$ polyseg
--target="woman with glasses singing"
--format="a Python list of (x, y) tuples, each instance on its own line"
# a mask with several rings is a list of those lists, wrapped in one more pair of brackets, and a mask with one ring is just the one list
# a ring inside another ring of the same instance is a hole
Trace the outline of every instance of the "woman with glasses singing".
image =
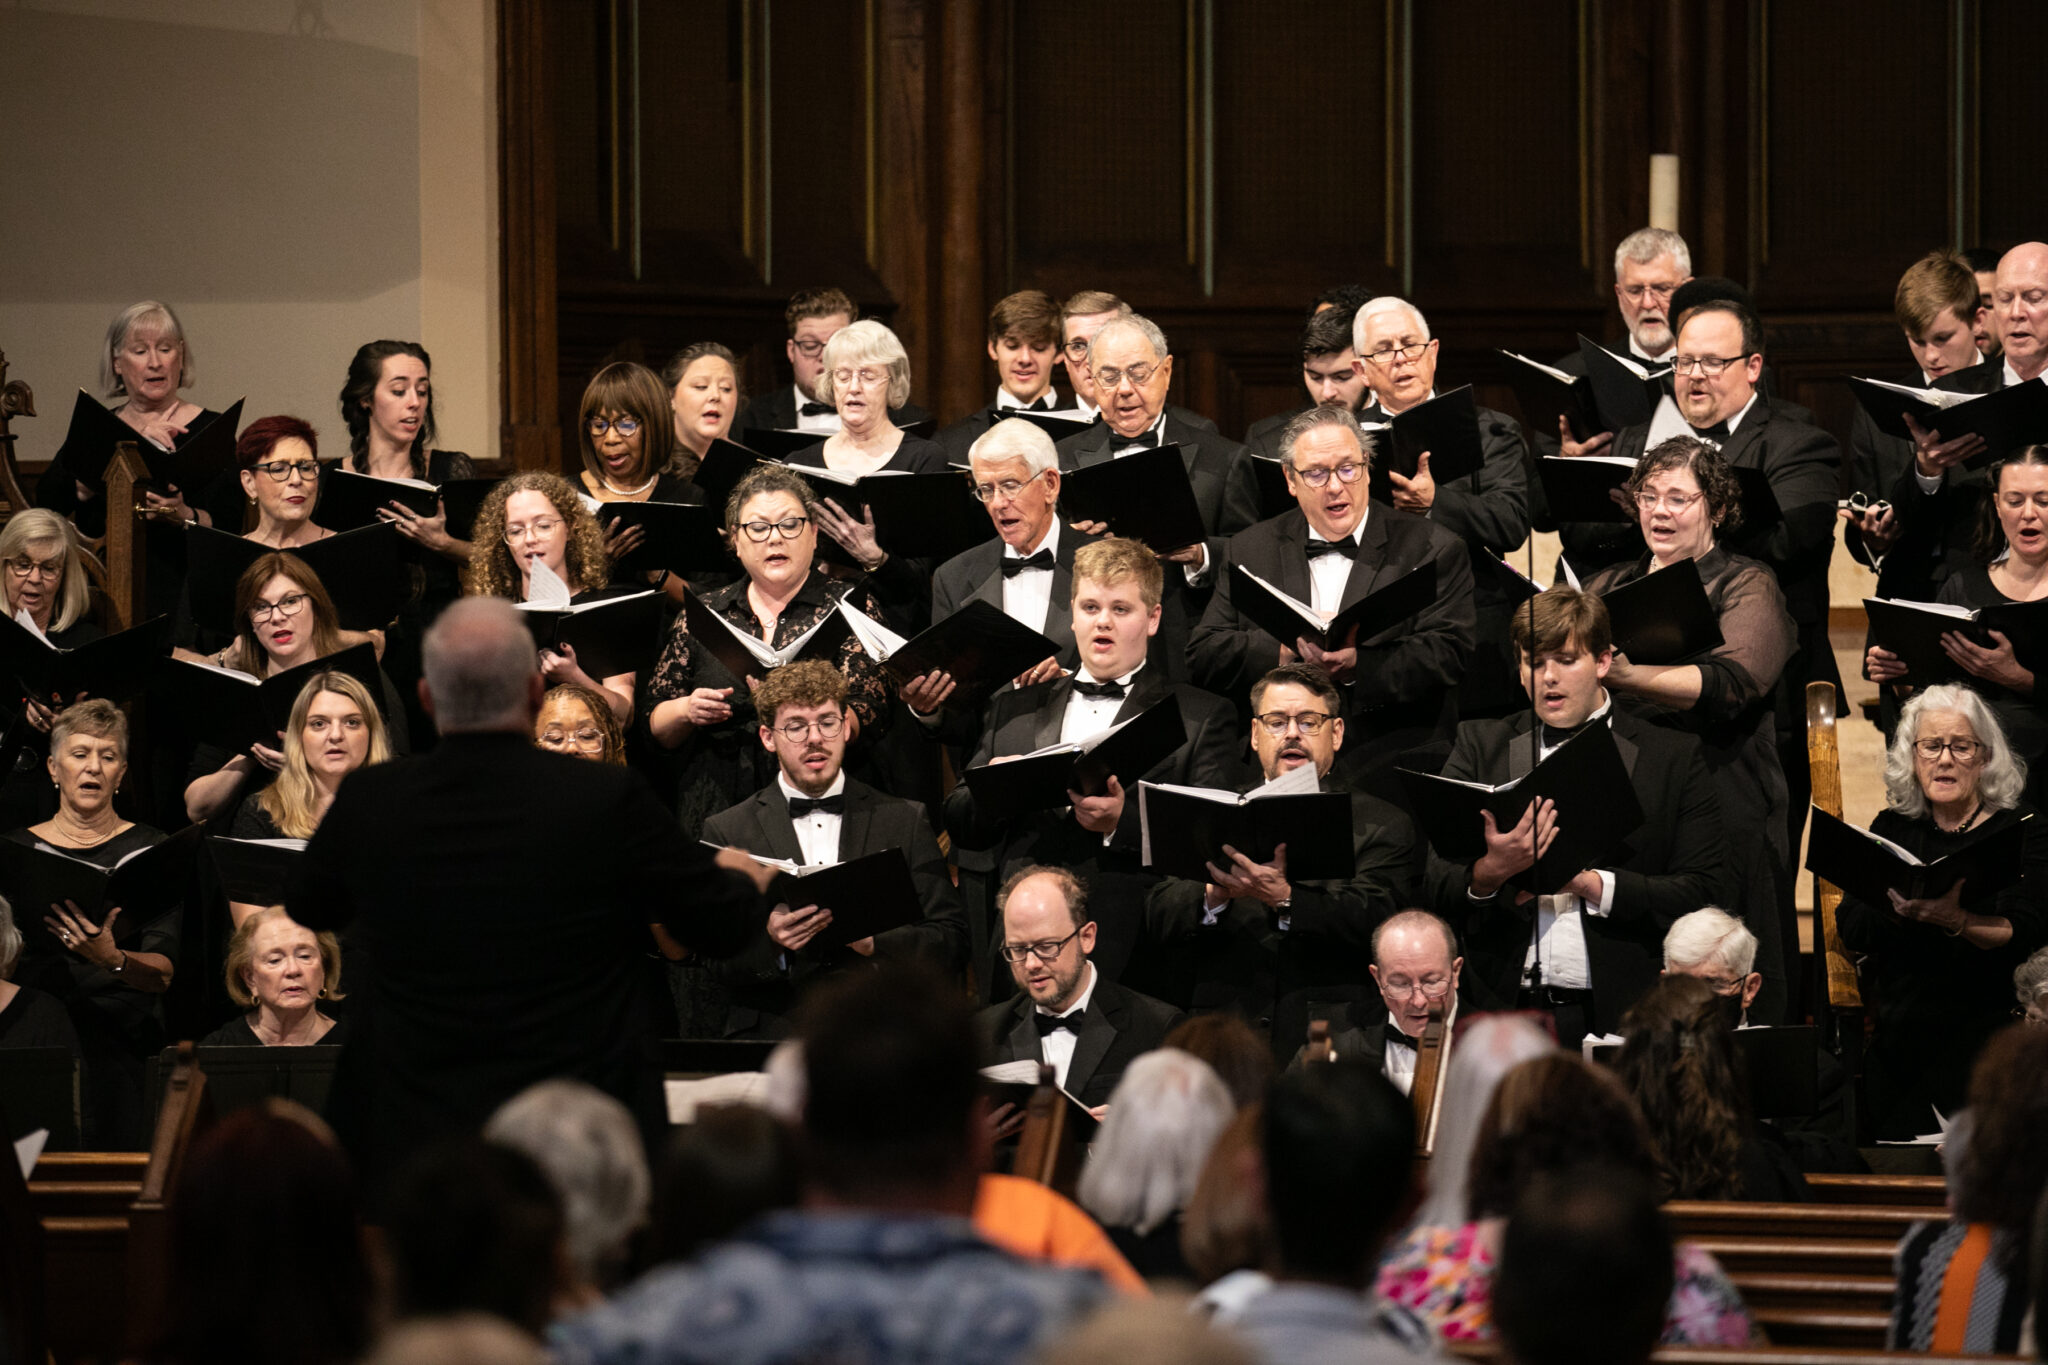
[(1718, 542), (1740, 524), (1740, 486), (1714, 446), (1690, 437), (1674, 437), (1645, 452), (1625, 486), (1649, 550), (1637, 561), (1610, 566), (1585, 581), (1587, 591), (1605, 593), (1688, 559), (1694, 560), (1723, 637), (1720, 646), (1688, 662), (1671, 665), (1640, 665), (1618, 650), (1605, 684), (1646, 719), (1698, 736), (1720, 802), (1728, 847), (1756, 851), (1738, 862), (1740, 905), (1735, 908), (1760, 939), (1757, 969), (1765, 980), (1751, 1017), (1761, 1023), (1781, 1022), (1790, 1003), (1791, 970), (1797, 962), (1786, 777), (1776, 749), (1773, 695), (1797, 643), (1796, 630), (1773, 572), (1759, 561), (1730, 553)]
[[(1880, 1139), (1932, 1132), (1929, 1105), (1950, 1116), (1963, 1104), (1972, 1060), (1993, 1032), (2009, 1020), (2012, 971), (2048, 938), (2048, 838), (2036, 832), (2028, 825), (2022, 879), (2001, 891), (1976, 892), (1966, 879), (1939, 896), (1907, 901), (1894, 892), (1887, 906), (1845, 897), (1836, 913), (1842, 940), (1879, 973), (1877, 1025), (1866, 1060), (1867, 1099)], [(1871, 830), (1928, 863), (1957, 852), (2028, 819), (2035, 812), (2022, 798), (2027, 774), (1989, 705), (1971, 688), (1947, 683), (1922, 690), (1906, 704), (1886, 758), (1886, 808), (1872, 821)]]
[[(49, 509), (35, 508), (18, 511), (0, 527), (0, 586), (7, 616), (28, 623), (59, 649), (73, 649), (104, 636), (102, 629), (87, 617), (91, 590), (78, 550), (73, 524)], [(22, 697), (20, 709), (0, 700), (0, 727), (11, 729), (18, 719), (36, 733), (26, 735), (0, 790), (0, 827), (10, 828), (48, 818), (55, 810), (54, 794), (44, 772), (45, 740), (58, 709), (83, 697)]]
[[(468, 595), (492, 595), (518, 602), (529, 601), (536, 564), (566, 585), (574, 602), (587, 601), (608, 588), (612, 566), (596, 518), (566, 479), (552, 473), (533, 471), (511, 477), (493, 488), (478, 510), (473, 541), (474, 551), (464, 580)], [(622, 726), (631, 722), (638, 672), (627, 672), (595, 680), (578, 664), (573, 648), (560, 652), (541, 650), (540, 669), (549, 687), (572, 682), (601, 694)]]
[[(782, 649), (834, 613), (840, 599), (874, 619), (882, 620), (880, 604), (867, 585), (834, 580), (814, 570), (819, 502), (807, 481), (787, 468), (763, 465), (744, 476), (726, 502), (725, 525), (745, 577), (704, 596), (704, 604), (734, 630)], [(685, 831), (695, 838), (706, 818), (730, 807), (774, 779), (777, 765), (759, 740), (751, 690), (769, 670), (736, 679), (690, 632), (686, 613), (677, 617), (649, 686), (649, 729), (659, 746), (683, 752), (676, 809)], [(890, 696), (884, 674), (850, 635), (829, 656), (848, 678), (848, 743), (875, 729), (885, 716)]]
[[(605, 503), (642, 502), (702, 504), (705, 497), (684, 471), (686, 451), (675, 440), (675, 423), (661, 379), (645, 366), (630, 362), (613, 362), (601, 368), (586, 387), (580, 406), (578, 438), (582, 461), (581, 491), (604, 532), (606, 552), (615, 565), (644, 542), (644, 533), (637, 527), (628, 528), (603, 508)], [(644, 574), (644, 585), (661, 585), (670, 575), (658, 568)]]

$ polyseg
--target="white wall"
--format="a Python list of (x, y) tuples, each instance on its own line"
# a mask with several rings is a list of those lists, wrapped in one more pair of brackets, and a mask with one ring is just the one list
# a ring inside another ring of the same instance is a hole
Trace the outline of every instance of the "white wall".
[(22, 460), (42, 461), (59, 445), (75, 389), (93, 386), (106, 323), (125, 304), (152, 296), (172, 303), (185, 323), (199, 380), (186, 396), (213, 408), (247, 395), (246, 416), (288, 411), (314, 422), (330, 455), (346, 448), (336, 399), (354, 347), (381, 336), (420, 340), (435, 354), (440, 446), (493, 456), (498, 426), (495, 38), (488, 0), (25, 0), (0, 9), (0, 127), (7, 130), (6, 184), (0, 186), (0, 342), (15, 377), (34, 386), (40, 416), (16, 423)]

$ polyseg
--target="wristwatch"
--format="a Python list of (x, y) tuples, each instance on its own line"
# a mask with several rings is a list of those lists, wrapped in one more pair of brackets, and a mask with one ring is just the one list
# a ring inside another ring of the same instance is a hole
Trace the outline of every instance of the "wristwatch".
[(123, 974), (127, 961), (125, 951), (118, 950), (118, 961), (108, 969), (110, 973), (118, 976)]

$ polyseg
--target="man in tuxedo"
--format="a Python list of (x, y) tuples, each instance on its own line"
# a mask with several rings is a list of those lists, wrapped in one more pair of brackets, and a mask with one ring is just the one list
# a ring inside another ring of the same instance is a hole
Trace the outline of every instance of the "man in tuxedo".
[[(1197, 683), (1221, 694), (1249, 697), (1253, 682), (1275, 666), (1299, 659), (1327, 670), (1342, 693), (1347, 743), (1337, 767), (1351, 785), (1366, 786), (1408, 748), (1450, 736), (1457, 689), (1475, 641), (1471, 558), (1458, 536), (1418, 515), (1368, 504), (1370, 445), (1353, 415), (1341, 408), (1319, 407), (1294, 419), (1283, 442), (1287, 484), (1297, 508), (1238, 533), (1227, 542), (1216, 570), (1217, 590), (1189, 645), (1190, 670)], [(1363, 640), (1354, 634), (1335, 649), (1324, 650), (1305, 637), (1283, 642), (1258, 627), (1232, 603), (1231, 569), (1238, 565), (1327, 618), (1426, 564), (1435, 565), (1436, 599), (1419, 613)]]
[(1332, 1048), (1338, 1058), (1357, 1058), (1376, 1065), (1405, 1094), (1411, 1093), (1418, 1059), (1417, 1045), (1428, 1023), (1432, 1005), (1444, 1008), (1447, 1028), (1454, 1022), (1459, 1003), (1459, 984), (1463, 966), (1455, 930), (1442, 918), (1426, 910), (1410, 909), (1385, 920), (1373, 931), (1371, 976), (1378, 996), (1354, 1010), (1341, 1029), (1333, 1019)]
[[(1362, 990), (1370, 970), (1369, 946), (1378, 926), (1414, 900), (1420, 885), (1422, 850), (1408, 815), (1377, 796), (1350, 789), (1353, 875), (1345, 879), (1305, 881), (1289, 878), (1286, 844), (1263, 864), (1234, 849), (1225, 864), (1212, 864), (1208, 883), (1172, 877), (1160, 883), (1149, 899), (1150, 930), (1185, 984), (1165, 995), (1199, 1010), (1233, 1008), (1272, 1033), (1277, 1056), (1292, 1056), (1322, 1002), (1351, 1000)], [(1297, 662), (1274, 669), (1253, 685), (1251, 742), (1265, 782), (1305, 767), (1313, 767), (1326, 791), (1347, 790), (1330, 776), (1345, 735), (1341, 695), (1325, 671)]]
[[(1060, 391), (1054, 386), (1055, 360), (1061, 351), (1059, 306), (1041, 290), (1024, 290), (1004, 297), (989, 314), (987, 352), (998, 371), (998, 393), (988, 406), (939, 432), (935, 438), (952, 464), (965, 464), (972, 444), (998, 422), (1018, 412), (1054, 413), (1062, 408)], [(1093, 420), (1077, 412), (1066, 412), (1078, 421)]]
[(627, 1103), (651, 1140), (666, 1129), (653, 1000), (643, 971), (652, 920), (692, 951), (720, 958), (743, 949), (765, 922), (767, 872), (738, 853), (718, 853), (685, 837), (642, 780), (628, 770), (544, 753), (529, 738), (544, 690), (530, 633), (510, 603), (470, 597), (448, 607), (424, 638), (422, 698), (442, 737), (427, 757), (362, 769), (345, 784), (304, 855), (287, 899), (292, 916), (310, 928), (347, 931), (351, 950), (375, 959), (358, 1024), (345, 1047), (329, 1111), (374, 1198), (408, 1153), (440, 1138), (477, 1130), (501, 1103), (539, 1080), (562, 1075), (584, 1080)]
[(1975, 246), (1963, 249), (1960, 255), (1971, 270), (1978, 284), (1979, 306), (1984, 311), (1973, 331), (1978, 350), (1984, 360), (2002, 360), (2002, 348), (1995, 315), (1992, 308), (1999, 254), (1986, 247)]
[[(1084, 290), (1070, 296), (1062, 307), (1062, 357), (1076, 400), (1074, 406), (1081, 416), (1093, 421), (1100, 416), (1100, 401), (1090, 367), (1089, 346), (1095, 333), (1112, 318), (1131, 316), (1133, 309), (1116, 295), (1101, 290)], [(1210, 432), (1218, 431), (1215, 423), (1205, 416), (1175, 404), (1167, 404), (1167, 410), (1179, 421)]]
[(967, 959), (968, 941), (964, 915), (921, 803), (892, 797), (844, 775), (846, 742), (845, 675), (826, 662), (808, 659), (773, 670), (754, 692), (761, 741), (780, 767), (775, 782), (704, 823), (705, 842), (802, 865), (843, 863), (876, 852), (900, 848), (908, 861), (922, 912), (920, 920), (839, 946), (819, 937), (833, 921), (832, 906), (776, 904), (747, 952), (713, 969), (733, 993), (724, 1037), (781, 1038), (790, 1034), (789, 1018), (801, 995), (814, 981), (868, 959), (919, 959), (942, 974), (957, 974)]
[[(1161, 565), (1152, 552), (1133, 540), (1109, 539), (1083, 546), (1074, 553), (1072, 621), (1081, 667), (1073, 674), (995, 696), (970, 766), (980, 767), (1056, 744), (1079, 742), (1137, 716), (1170, 697), (1178, 704), (1184, 741), (1142, 775), (1144, 780), (1208, 787), (1234, 787), (1241, 751), (1231, 706), (1198, 688), (1173, 682), (1146, 658), (1147, 644), (1160, 625)], [(944, 800), (945, 823), (958, 850), (985, 850), (998, 876), (1007, 877), (1023, 866), (1041, 863), (1066, 867), (1088, 877), (1101, 926), (1096, 963), (1111, 980), (1119, 979), (1139, 942), (1147, 895), (1159, 879), (1141, 865), (1140, 822), (1136, 790), (1111, 777), (1100, 795), (1069, 791), (1069, 806), (997, 819), (984, 809), (968, 782), (957, 785)]]
[(1615, 1032), (1621, 1013), (1657, 978), (1664, 933), (1679, 916), (1723, 898), (1728, 887), (1723, 868), (1729, 855), (1710, 778), (1696, 738), (1643, 722), (1617, 707), (1602, 684), (1613, 657), (1610, 622), (1600, 598), (1564, 586), (1541, 593), (1512, 619), (1513, 640), (1535, 714), (1461, 724), (1443, 777), (1495, 786), (1518, 778), (1535, 766), (1531, 729), (1540, 726), (1541, 758), (1589, 725), (1609, 726), (1645, 818), (1602, 862), (1537, 895), (1516, 885), (1568, 819), (1593, 819), (1591, 811), (1561, 816), (1549, 800), (1531, 802), (1508, 830), (1482, 812), (1485, 854), (1470, 863), (1454, 863), (1431, 851), (1428, 861), (1429, 903), (1462, 931), (1473, 976), (1466, 982), (1477, 1009), (1545, 1009), (1554, 1015), (1560, 1044), (1572, 1048), (1588, 1032)]
[(1093, 963), (1099, 928), (1089, 915), (1086, 883), (1063, 867), (1025, 865), (1009, 876), (998, 896), (1002, 953), (1020, 993), (980, 1011), (977, 1024), (988, 1062), (1040, 1061), (1054, 1066), (1056, 1083), (1100, 1116), (1125, 1069), (1141, 1054), (1159, 1048), (1184, 1016), (1171, 1006), (1118, 985)]
[[(831, 337), (858, 318), (858, 310), (850, 296), (836, 287), (802, 289), (790, 298), (784, 312), (789, 334), (785, 352), (794, 377), (792, 387), (770, 389), (750, 398), (733, 427), (738, 440), (749, 430), (796, 430), (816, 433), (821, 439), (836, 434), (840, 427), (836, 409), (819, 397), (819, 382), (824, 370), (823, 351)], [(889, 411), (890, 420), (900, 427), (929, 419), (929, 414), (912, 403)]]
[(1367, 399), (1367, 382), (1357, 363), (1351, 326), (1357, 310), (1326, 303), (1311, 314), (1304, 327), (1300, 349), (1305, 401), (1253, 423), (1246, 433), (1245, 447), (1253, 453), (1276, 461), (1280, 457), (1279, 439), (1289, 421), (1302, 412), (1317, 406), (1338, 405), (1357, 413)]

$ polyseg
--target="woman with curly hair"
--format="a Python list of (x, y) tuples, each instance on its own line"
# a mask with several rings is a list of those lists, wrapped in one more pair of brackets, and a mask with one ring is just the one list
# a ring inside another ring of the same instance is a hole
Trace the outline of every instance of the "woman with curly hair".
[(547, 751), (622, 766), (627, 762), (623, 730), (600, 694), (576, 684), (563, 684), (547, 690), (533, 723), (534, 745)]
[[(567, 480), (551, 472), (529, 471), (504, 480), (487, 495), (477, 514), (471, 559), (464, 578), (467, 595), (492, 595), (520, 602), (528, 601), (535, 565), (542, 565), (566, 585), (574, 601), (605, 591), (610, 579), (610, 564), (597, 520)], [(594, 680), (578, 663), (572, 648), (563, 651), (541, 650), (541, 674), (550, 687), (573, 682), (601, 694), (622, 726), (632, 721), (637, 674), (632, 671)]]

